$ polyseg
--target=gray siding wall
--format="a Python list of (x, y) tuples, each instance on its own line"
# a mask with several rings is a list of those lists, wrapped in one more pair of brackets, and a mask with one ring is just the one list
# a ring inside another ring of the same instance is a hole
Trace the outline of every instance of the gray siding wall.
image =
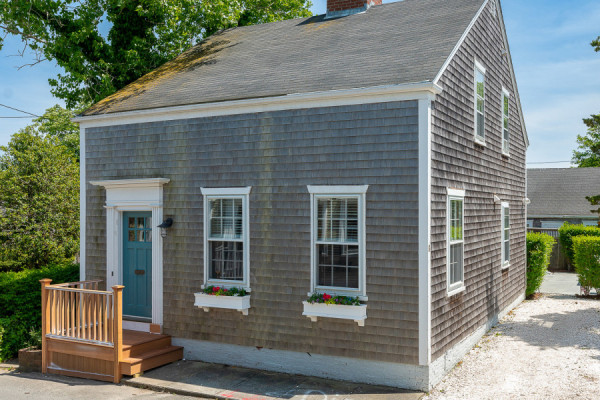
[[(418, 271), (417, 260), (418, 218), (417, 101), (274, 112), (86, 129), (86, 180), (163, 177), (172, 179), (164, 188), (164, 213), (175, 221), (164, 242), (164, 332), (178, 337), (268, 348), (414, 364), (418, 363)], [(364, 328), (349, 320), (321, 319), (315, 324), (302, 315), (302, 303), (310, 289), (310, 206), (307, 185), (370, 185), (366, 198), (366, 238), (368, 317)], [(250, 279), (252, 299), (248, 317), (234, 311), (213, 309), (208, 313), (193, 307), (194, 297), (203, 281), (203, 206), (200, 187), (234, 187), (252, 186), (250, 197)], [(105, 279), (105, 190), (87, 185), (87, 240), (86, 265), (88, 277)]]
[[(433, 104), (432, 164), (432, 359), (436, 359), (507, 306), (525, 291), (525, 207), (522, 201), (525, 197), (525, 145), (507, 58), (500, 55), (504, 46), (498, 17), (493, 16), (489, 4), (484, 11), (440, 80), (444, 91)], [(465, 189), (464, 231), (465, 292), (451, 297), (447, 296), (446, 266), (446, 215), (447, 187)], [(474, 62), (475, 58), (486, 67), (486, 99), (485, 121), (486, 147), (474, 144)], [(511, 261), (509, 270), (501, 271), (501, 206), (493, 202), (493, 193), (510, 204), (511, 242)], [(501, 93), (502, 85), (511, 92), (510, 103), (510, 157), (503, 157), (501, 151)]]

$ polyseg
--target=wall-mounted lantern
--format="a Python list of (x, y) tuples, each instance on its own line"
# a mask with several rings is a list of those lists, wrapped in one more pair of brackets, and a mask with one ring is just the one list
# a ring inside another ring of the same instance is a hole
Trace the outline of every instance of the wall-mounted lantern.
[(164, 239), (167, 235), (167, 229), (171, 227), (173, 224), (173, 219), (169, 217), (169, 218), (166, 219), (157, 227), (161, 229), (161, 235)]

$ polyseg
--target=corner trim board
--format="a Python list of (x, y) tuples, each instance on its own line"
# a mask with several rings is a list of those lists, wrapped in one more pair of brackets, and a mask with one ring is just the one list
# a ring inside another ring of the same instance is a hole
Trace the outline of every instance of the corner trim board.
[(122, 112), (107, 114), (74, 117), (72, 121), (78, 123), (83, 127), (97, 127), (193, 118), (242, 114), (308, 108), (377, 103), (394, 101), (417, 100), (423, 98), (430, 98), (442, 92), (442, 88), (431, 82), (419, 82), (410, 84), (378, 86), (374, 87), (293, 94), (280, 96), (199, 104)]
[(418, 171), (419, 180), (418, 199), (418, 227), (418, 258), (419, 316), (419, 339), (418, 343), (419, 365), (429, 365), (431, 358), (431, 258), (430, 254), (431, 232), (431, 160), (432, 110), (430, 99), (421, 99), (418, 104), (419, 112)]
[(80, 280), (85, 282), (86, 278), (86, 204), (86, 158), (85, 147), (86, 149), (85, 136), (85, 128), (80, 125)]

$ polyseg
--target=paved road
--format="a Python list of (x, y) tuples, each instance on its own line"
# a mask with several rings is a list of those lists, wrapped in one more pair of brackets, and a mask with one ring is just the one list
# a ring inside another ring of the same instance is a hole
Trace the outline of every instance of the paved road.
[[(548, 272), (545, 277), (540, 288), (540, 293), (557, 294), (562, 294), (571, 295), (580, 294), (580, 288), (578, 285), (578, 279), (577, 274), (565, 272)], [(596, 291), (592, 289), (592, 295)]]
[(92, 381), (55, 375), (46, 376), (38, 373), (20, 373), (15, 370), (0, 368), (0, 399), (19, 400), (25, 399), (30, 400), (36, 399), (53, 400), (89, 400), (93, 399), (112, 400), (131, 399), (152, 400), (175, 399), (192, 399), (189, 397), (179, 396), (119, 385), (115, 385)]

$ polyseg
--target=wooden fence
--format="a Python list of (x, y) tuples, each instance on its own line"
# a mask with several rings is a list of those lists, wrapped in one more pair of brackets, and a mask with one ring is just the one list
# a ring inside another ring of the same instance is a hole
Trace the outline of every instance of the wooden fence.
[(86, 281), (51, 285), (51, 279), (40, 280), (42, 287), (42, 371), (65, 375), (104, 380), (118, 383), (121, 378), (120, 363), (122, 356), (122, 294), (123, 286), (113, 286), (111, 291), (98, 291), (98, 281)]
[(558, 271), (571, 270), (572, 268), (568, 262), (563, 248), (559, 241), (559, 236), (557, 228), (528, 228), (528, 232), (532, 232), (543, 233), (547, 234), (555, 238), (555, 242), (552, 253), (550, 263), (547, 270), (554, 271)]

